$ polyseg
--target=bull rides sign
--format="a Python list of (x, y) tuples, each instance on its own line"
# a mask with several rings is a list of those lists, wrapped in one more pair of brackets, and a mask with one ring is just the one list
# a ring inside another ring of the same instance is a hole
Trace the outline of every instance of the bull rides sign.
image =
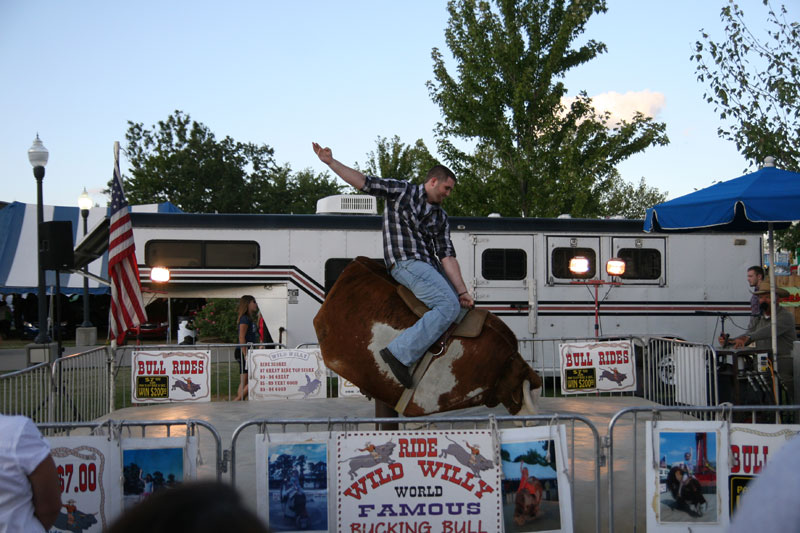
[(570, 343), (559, 344), (561, 379), (561, 387), (564, 394), (576, 393), (636, 391), (635, 356), (630, 339), (619, 341), (605, 341)]
[(375, 531), (402, 533), (484, 533), (500, 531), (502, 521), (500, 479), (501, 464), (497, 460), (491, 430), (453, 430), (430, 432), (344, 432), (337, 434), (336, 456), (338, 531), (342, 533), (364, 533)]
[(181, 351), (150, 352), (142, 351), (133, 352), (131, 363), (131, 394), (133, 403), (196, 402), (210, 402), (210, 351)]

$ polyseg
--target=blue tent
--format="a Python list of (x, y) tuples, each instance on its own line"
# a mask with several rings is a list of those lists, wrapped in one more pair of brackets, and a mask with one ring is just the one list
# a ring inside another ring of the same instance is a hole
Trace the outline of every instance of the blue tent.
[[(700, 190), (657, 205), (647, 210), (644, 231), (689, 231), (693, 229), (710, 228), (730, 231), (753, 232), (769, 232), (770, 265), (775, 265), (773, 230), (787, 227), (794, 221), (800, 220), (800, 173), (774, 168), (774, 158), (767, 157), (763, 169)], [(775, 280), (774, 268), (770, 268), (771, 316), (776, 316)], [(776, 323), (772, 320), (772, 352), (777, 354)]]
[(800, 173), (777, 169), (773, 166), (765, 166), (758, 171), (708, 187), (657, 205), (647, 210), (644, 228), (645, 232), (715, 228), (731, 231), (754, 232), (768, 231), (771, 223), (773, 229), (785, 229), (792, 221), (800, 220)]
[[(13, 202), (0, 209), (0, 294), (38, 292), (37, 255), (37, 240), (36, 205), (17, 202)], [(73, 247), (83, 239), (83, 221), (78, 207), (56, 206), (43, 206), (44, 221), (71, 221), (73, 234)], [(76, 274), (62, 273), (59, 280), (62, 293), (68, 294), (81, 293), (83, 289), (83, 277)], [(105, 222), (108, 212), (107, 207), (96, 207), (89, 210), (87, 224), (90, 234), (93, 227)], [(178, 208), (169, 202), (164, 203), (130, 207), (135, 212), (181, 212)], [(102, 258), (89, 264), (89, 273), (107, 280), (107, 252)], [(89, 289), (92, 294), (107, 293), (110, 289), (94, 280), (89, 280)], [(55, 284), (55, 271), (46, 271), (46, 283), (49, 293)]]

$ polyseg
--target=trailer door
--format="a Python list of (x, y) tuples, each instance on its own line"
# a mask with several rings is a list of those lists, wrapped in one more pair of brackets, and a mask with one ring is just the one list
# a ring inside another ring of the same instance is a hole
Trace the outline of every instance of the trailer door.
[(475, 234), (470, 236), (474, 247), (472, 289), (477, 305), (501, 317), (518, 334), (523, 331), (534, 332), (535, 326), (535, 284), (533, 278), (533, 235), (497, 235)]

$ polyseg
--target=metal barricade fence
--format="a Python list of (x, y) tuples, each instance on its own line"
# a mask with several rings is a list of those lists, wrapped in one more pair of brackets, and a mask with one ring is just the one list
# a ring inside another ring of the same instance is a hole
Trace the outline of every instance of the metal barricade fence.
[[(733, 406), (728, 404), (721, 406), (647, 407), (634, 407), (623, 409), (614, 415), (608, 425), (608, 431), (603, 444), (607, 448), (608, 514), (608, 531), (613, 532), (615, 527), (615, 515), (620, 515), (625, 512), (631, 513), (633, 527), (632, 531), (646, 530), (645, 517), (646, 502), (645, 493), (645, 468), (639, 469), (639, 465), (646, 465), (645, 434), (645, 422), (652, 420), (693, 420), (732, 417), (738, 413), (750, 414), (751, 420), (756, 420), (757, 413), (771, 413), (780, 415), (783, 411), (795, 413), (795, 420), (800, 413), (800, 405), (784, 406)], [(626, 453), (632, 444), (632, 454), (622, 458), (622, 466), (616, 470), (615, 463), (616, 459), (614, 433), (627, 415), (632, 415), (632, 438), (625, 440)], [(616, 510), (614, 495), (621, 493), (618, 486), (624, 486), (624, 494), (633, 493), (633, 505), (618, 505)]]
[[(245, 421), (236, 428), (232, 436), (229, 454), (231, 483), (236, 488), (237, 474), (236, 463), (239, 438), (247, 427), (257, 426), (257, 434), (269, 434), (269, 427), (277, 427), (280, 433), (321, 431), (328, 432), (335, 431), (379, 430), (385, 426), (397, 425), (400, 429), (426, 430), (443, 429), (472, 429), (496, 427), (500, 429), (528, 423), (540, 424), (567, 423), (567, 440), (569, 448), (569, 479), (571, 487), (571, 507), (575, 519), (588, 520), (589, 514), (575, 515), (575, 501), (577, 492), (582, 502), (594, 501), (594, 529), (599, 533), (601, 525), (600, 486), (601, 482), (600, 469), (606, 464), (598, 431), (589, 419), (580, 415), (558, 414), (554, 416), (537, 415), (533, 416), (481, 416), (397, 418), (350, 418), (260, 419)], [(585, 523), (580, 527), (576, 526), (574, 530), (589, 530)], [(581, 466), (581, 472), (575, 472), (579, 461)], [(247, 488), (255, 494), (256, 487)], [(579, 441), (582, 447), (575, 447)], [(576, 457), (576, 453), (580, 453), (582, 457)], [(367, 429), (363, 425), (372, 426)], [(576, 423), (582, 424), (576, 428)]]
[(52, 390), (52, 365), (48, 363), (41, 363), (34, 366), (0, 376), (0, 413), (7, 415), (24, 415), (36, 422), (48, 422), (51, 415), (51, 402), (55, 399)]
[(286, 348), (284, 345), (277, 343), (240, 344), (221, 344), (165, 345), (129, 345), (117, 347), (114, 358), (113, 371), (114, 400), (115, 410), (131, 406), (131, 359), (133, 351), (140, 351), (159, 352), (164, 351), (209, 350), (211, 357), (211, 392), (212, 398), (229, 401), (236, 396), (240, 378), (240, 362), (234, 356), (236, 348), (246, 347), (259, 348)]
[[(203, 428), (210, 432), (215, 442), (215, 454), (214, 473), (217, 481), (221, 481), (226, 468), (222, 446), (222, 439), (214, 426), (203, 420), (194, 419), (174, 420), (139, 420), (133, 421), (108, 419), (100, 422), (60, 423), (36, 423), (43, 436), (70, 436), (81, 430), (87, 430), (83, 434), (95, 436), (106, 436), (115, 435), (124, 437), (183, 436), (198, 436), (198, 449), (200, 449), (200, 434), (197, 428)], [(162, 435), (154, 435), (153, 432), (147, 433), (150, 428), (161, 429)], [(140, 429), (139, 435), (133, 435), (130, 430), (135, 427)], [(124, 429), (128, 429), (128, 435), (122, 435)]]
[(667, 338), (650, 338), (644, 354), (644, 397), (656, 403), (667, 406), (713, 406), (718, 404), (718, 389), (716, 365), (716, 354), (713, 348), (708, 345)]
[(51, 402), (52, 413), (47, 422), (87, 422), (108, 414), (113, 408), (111, 401), (111, 364), (108, 348), (100, 347), (88, 351), (56, 359), (52, 364), (53, 398)]
[[(631, 340), (635, 354), (637, 369), (641, 367), (642, 353), (647, 350), (648, 344), (644, 337), (639, 335), (619, 335), (621, 336), (544, 338), (535, 337), (518, 339), (519, 352), (525, 360), (543, 379), (542, 397), (549, 397), (561, 396), (559, 380), (561, 365), (559, 345), (567, 343), (583, 343), (627, 339)], [(633, 395), (635, 392), (605, 392), (601, 395), (618, 396), (616, 395)], [(638, 394), (641, 394), (641, 375), (637, 374)]]

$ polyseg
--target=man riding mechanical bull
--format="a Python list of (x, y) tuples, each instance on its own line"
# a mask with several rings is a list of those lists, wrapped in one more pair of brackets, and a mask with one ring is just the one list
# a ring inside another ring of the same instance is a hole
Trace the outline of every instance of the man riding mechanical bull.
[[(445, 166), (437, 164), (428, 172), (423, 184), (418, 185), (401, 180), (367, 176), (333, 158), (331, 149), (312, 142), (313, 149), (321, 161), (346, 182), (362, 192), (385, 199), (386, 204), (382, 225), (384, 261), (389, 274), (396, 282), (405, 287), (425, 306), (414, 322), (408, 325), (392, 338), (387, 338), (375, 351), (404, 389), (414, 389), (417, 384), (411, 370), (427, 351), (439, 355), (445, 350), (444, 341), (452, 330), (452, 324), (460, 322), (467, 312), (474, 307), (474, 301), (464, 281), (451, 238), (448, 217), (441, 204), (453, 192), (456, 182), (455, 174)], [(518, 374), (522, 373), (533, 389), (541, 387), (540, 377), (522, 361), (514, 345), (513, 352), (516, 357), (513, 369)], [(324, 308), (314, 321), (319, 334), (320, 315), (326, 314)], [(498, 324), (492, 317), (493, 329), (506, 328), (504, 324)], [(327, 364), (325, 345), (321, 338), (321, 347)], [(506, 337), (511, 336), (516, 344), (513, 332), (501, 332)], [(439, 349), (430, 349), (438, 342), (442, 344)], [(356, 384), (362, 386), (347, 375), (342, 374)]]

